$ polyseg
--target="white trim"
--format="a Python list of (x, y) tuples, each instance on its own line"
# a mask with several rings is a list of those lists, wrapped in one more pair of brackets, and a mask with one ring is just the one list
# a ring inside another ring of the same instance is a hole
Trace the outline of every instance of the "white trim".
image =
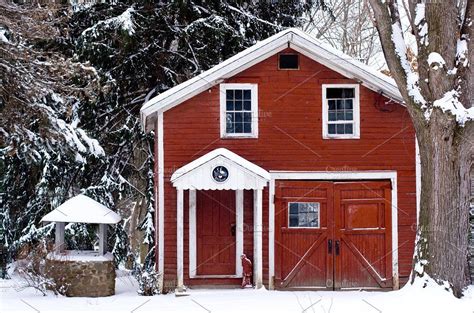
[(140, 111), (142, 126), (145, 126), (147, 118), (155, 112), (163, 112), (191, 98), (225, 80), (247, 69), (273, 55), (287, 48), (291, 48), (307, 56), (327, 67), (349, 78), (361, 81), (364, 86), (376, 92), (383, 91), (384, 95), (403, 104), (403, 99), (393, 79), (335, 49), (298, 29), (290, 28), (272, 36), (237, 54), (216, 66), (191, 79), (168, 90), (147, 101), (142, 107)]
[(181, 292), (184, 288), (184, 268), (183, 264), (184, 256), (183, 246), (184, 242), (184, 231), (183, 226), (184, 218), (183, 203), (184, 205), (183, 189), (177, 189), (177, 216), (176, 220), (177, 224), (177, 280), (177, 290)]
[[(244, 83), (221, 83), (219, 87), (220, 91), (220, 132), (221, 138), (258, 138), (258, 84)], [(246, 90), (250, 89), (251, 93), (251, 97), (252, 131), (251, 133), (227, 133), (226, 130), (226, 90), (242, 90), (244, 89)]]
[(160, 273), (159, 280), (159, 284), (160, 292), (164, 291), (163, 290), (164, 284), (164, 129), (164, 125), (163, 112), (158, 113), (157, 123), (158, 125), (157, 129), (158, 135), (157, 142), (158, 140), (158, 218), (158, 272)]
[[(360, 139), (360, 93), (359, 84), (322, 84), (321, 90), (322, 94), (322, 133), (323, 139)], [(326, 90), (329, 88), (354, 88), (355, 91), (353, 105), (353, 134), (345, 135), (347, 134), (328, 134), (328, 107), (326, 95)]]
[(275, 235), (274, 231), (275, 219), (275, 205), (274, 201), (275, 187), (275, 180), (271, 179), (269, 183), (269, 226), (268, 224), (269, 230), (269, 259), (269, 289), (272, 290), (274, 289), (274, 273), (275, 271), (274, 266), (275, 262), (274, 255)]
[(189, 191), (189, 266), (189, 278), (242, 278), (242, 268), (240, 256), (243, 252), (244, 242), (243, 229), (244, 231), (244, 190), (236, 190), (236, 238), (236, 267), (235, 274), (229, 275), (197, 275), (197, 215), (196, 194), (197, 190), (191, 188)]
[[(390, 179), (392, 187), (391, 195), (392, 205), (391, 215), (392, 221), (392, 269), (393, 289), (399, 289), (398, 256), (398, 214), (397, 175), (397, 171), (364, 171), (342, 172), (320, 172), (316, 171), (312, 172), (294, 171), (270, 171), (271, 176), (269, 194), (270, 200), (270, 217), (274, 215), (275, 209), (273, 201), (275, 193), (275, 180), (358, 180), (362, 179), (373, 180)], [(274, 230), (275, 224), (274, 218), (269, 218), (269, 225), (270, 230), (269, 235), (269, 278), (274, 277), (275, 255), (273, 246), (275, 234)], [(272, 283), (271, 289), (275, 288)]]
[(244, 252), (244, 194), (244, 190), (236, 190), (236, 249), (236, 277), (242, 277), (243, 270), (240, 257)]
[[(176, 170), (172, 175), (170, 180), (173, 184), (180, 178), (186, 174), (202, 166), (219, 157), (222, 157), (238, 165), (243, 169), (247, 170), (251, 175), (258, 176), (266, 182), (270, 179), (270, 175), (266, 170), (251, 162), (247, 160), (235, 153), (225, 148), (218, 148), (196, 159)], [(224, 165), (218, 162), (214, 165)], [(225, 181), (228, 182), (230, 177), (231, 173), (229, 173), (229, 178)], [(195, 185), (188, 188), (194, 187), (194, 189), (197, 189)]]
[(197, 248), (196, 221), (197, 217), (196, 212), (196, 190), (189, 190), (189, 249), (189, 277), (194, 278), (197, 274)]
[(255, 189), (254, 192), (254, 284), (256, 289), (262, 288), (263, 282), (263, 239), (262, 241), (263, 233), (263, 224), (262, 217), (263, 205), (262, 196), (263, 192), (262, 189)]

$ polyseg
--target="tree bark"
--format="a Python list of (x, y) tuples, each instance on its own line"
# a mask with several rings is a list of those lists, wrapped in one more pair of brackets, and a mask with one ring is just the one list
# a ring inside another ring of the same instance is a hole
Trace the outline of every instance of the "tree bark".
[[(416, 19), (416, 9), (417, 1), (410, 1), (410, 23), (417, 41), (417, 69), (415, 73), (412, 68), (407, 68), (407, 59), (406, 51), (399, 51), (394, 34), (401, 25), (398, 10), (399, 6), (396, 0), (369, 0), (374, 12), (375, 22), (389, 69), (398, 86), (414, 124), (419, 145), (421, 164), (421, 193), (419, 219), (413, 266), (412, 280), (427, 274), (440, 284), (448, 282), (454, 294), (458, 297), (462, 296), (462, 290), (470, 283), (468, 258), (469, 206), (469, 172), (473, 150), (474, 124), (472, 120), (468, 120), (463, 126), (458, 123), (456, 116), (432, 105), (434, 101), (443, 97), (448, 92), (456, 89), (459, 93), (459, 100), (466, 109), (472, 106), (472, 70), (468, 63), (465, 67), (457, 52), (457, 39), (466, 40), (469, 52), (468, 59), (472, 60), (470, 36), (472, 31), (471, 23), (473, 0), (468, 0), (466, 8), (457, 8), (455, 0), (434, 1), (425, 4), (425, 14), (422, 19)], [(434, 68), (428, 61), (429, 56), (433, 52), (439, 53), (446, 62)], [(419, 76), (418, 81), (413, 85), (413, 72)], [(419, 91), (420, 97), (414, 95), (413, 89)], [(428, 31), (424, 36), (423, 27), (427, 27)], [(458, 69), (453, 75), (453, 68)]]
[(425, 273), (440, 283), (445, 281), (449, 282), (455, 295), (459, 297), (462, 295), (462, 289), (470, 283), (468, 260), (469, 206), (469, 181), (470, 155), (472, 151), (472, 145), (457, 132), (457, 128), (452, 121), (446, 118), (443, 112), (437, 110), (432, 114), (430, 126), (417, 131), (417, 135), (420, 145), (421, 169), (421, 190), (419, 220), (417, 231), (417, 240), (413, 266), (416, 268), (412, 275), (412, 282), (417, 277), (421, 277)]

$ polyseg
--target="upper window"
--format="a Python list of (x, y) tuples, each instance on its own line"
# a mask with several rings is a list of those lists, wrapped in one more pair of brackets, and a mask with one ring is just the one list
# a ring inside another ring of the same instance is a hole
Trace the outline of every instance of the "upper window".
[(326, 84), (322, 86), (323, 98), (323, 138), (330, 139), (328, 138), (355, 139), (360, 138), (359, 107), (359, 85), (355, 84)]
[(233, 137), (254, 138), (258, 137), (258, 95), (257, 84), (220, 84), (221, 124), (221, 137)]
[(288, 226), (291, 228), (303, 227), (306, 228), (320, 228), (320, 202), (288, 202), (289, 212), (289, 221)]
[(279, 69), (284, 70), (295, 70), (299, 69), (299, 58), (298, 54), (280, 54), (279, 57)]

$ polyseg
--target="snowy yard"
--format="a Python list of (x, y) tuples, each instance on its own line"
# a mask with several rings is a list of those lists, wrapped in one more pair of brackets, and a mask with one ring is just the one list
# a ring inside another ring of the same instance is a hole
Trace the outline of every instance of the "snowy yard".
[(136, 295), (136, 282), (129, 276), (122, 276), (117, 278), (116, 289), (116, 296), (101, 298), (70, 298), (52, 295), (43, 296), (32, 289), (18, 290), (18, 286), (22, 283), (18, 276), (13, 276), (13, 280), (0, 280), (1, 292), (1, 302), (0, 309), (1, 313), (12, 312), (90, 312), (94, 311), (107, 312), (240, 312), (389, 312), (412, 312), (416, 311), (431, 312), (474, 312), (474, 287), (470, 288), (463, 299), (459, 300), (439, 288), (430, 287), (424, 289), (419, 286), (408, 286), (399, 291), (389, 292), (366, 292), (356, 291), (334, 292), (308, 291), (272, 291), (248, 289), (244, 290), (236, 289), (218, 290), (202, 289), (190, 290), (190, 296), (184, 297), (177, 297), (173, 294), (144, 297)]

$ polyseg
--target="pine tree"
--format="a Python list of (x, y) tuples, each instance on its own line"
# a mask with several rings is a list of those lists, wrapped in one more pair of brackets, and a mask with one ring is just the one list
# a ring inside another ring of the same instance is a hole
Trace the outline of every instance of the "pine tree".
[[(128, 251), (130, 236), (137, 231), (141, 233), (140, 243), (147, 246), (148, 252), (144, 262), (152, 268), (154, 258), (153, 137), (142, 132), (139, 121), (139, 109), (147, 99), (210, 68), (227, 58), (286, 27), (301, 26), (304, 21), (301, 16), (315, 4), (310, 1), (215, 1), (175, 1), (154, 3), (149, 1), (112, 1), (81, 8), (74, 12), (68, 7), (51, 4), (0, 4), (0, 24), (3, 28), (0, 46), (3, 56), (0, 60), (2, 82), (0, 128), (1, 189), (3, 200), (0, 224), (9, 230), (6, 237), (13, 253), (20, 244), (37, 239), (53, 231), (52, 226), (38, 227), (40, 218), (72, 196), (83, 193), (117, 211), (123, 218), (123, 222), (116, 226), (110, 239), (117, 262), (122, 262), (132, 251)], [(74, 224), (66, 228), (67, 244), (71, 247), (91, 247), (95, 239), (93, 229), (84, 225)], [(22, 24), (15, 23), (21, 16)]]

